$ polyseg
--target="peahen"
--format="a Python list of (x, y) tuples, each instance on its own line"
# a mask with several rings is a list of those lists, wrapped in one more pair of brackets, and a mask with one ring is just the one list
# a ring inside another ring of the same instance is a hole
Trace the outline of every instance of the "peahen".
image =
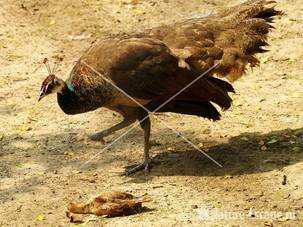
[[(218, 14), (202, 18), (196, 18), (173, 24), (150, 29), (136, 34), (120, 35), (99, 41), (86, 51), (73, 68), (68, 79), (64, 81), (50, 73), (42, 83), (39, 100), (51, 93), (56, 93), (59, 106), (67, 114), (78, 114), (94, 110), (101, 107), (105, 107), (122, 115), (123, 121), (90, 137), (94, 140), (100, 140), (112, 133), (126, 127), (139, 120), (144, 133), (144, 162), (132, 169), (128, 169), (125, 173), (130, 174), (150, 167), (149, 146), (150, 130), (151, 126), (147, 111), (170, 112), (193, 115), (219, 121), (221, 115), (212, 103), (219, 105), (223, 109), (229, 109), (232, 101), (228, 93), (234, 91), (232, 84), (218, 77), (226, 78), (231, 82), (242, 76), (248, 66), (254, 67), (260, 64), (255, 54), (267, 51), (262, 47), (267, 46), (267, 35), (272, 28), (273, 17), (283, 13), (275, 9), (275, 1), (259, 0), (251, 0)], [(191, 86), (187, 87), (191, 82)]]

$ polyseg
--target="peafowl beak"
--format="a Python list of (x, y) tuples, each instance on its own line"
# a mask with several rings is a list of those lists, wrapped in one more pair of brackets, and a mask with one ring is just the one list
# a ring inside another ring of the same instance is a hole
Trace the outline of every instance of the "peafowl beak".
[(42, 99), (45, 95), (40, 95), (38, 99), (38, 102)]
[(46, 96), (46, 92), (45, 89), (41, 89), (38, 100), (38, 102), (44, 97)]

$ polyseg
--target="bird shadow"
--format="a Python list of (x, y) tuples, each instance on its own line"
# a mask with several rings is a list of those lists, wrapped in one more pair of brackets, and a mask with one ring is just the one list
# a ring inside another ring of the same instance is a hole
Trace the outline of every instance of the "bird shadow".
[[(277, 169), (281, 169), (287, 166), (303, 161), (303, 127), (296, 129), (288, 129), (270, 132), (263, 134), (258, 132), (250, 133), (243, 133), (238, 136), (230, 138), (226, 143), (222, 143), (213, 141), (214, 145), (207, 146), (200, 151), (196, 149), (185, 150), (177, 149), (173, 151), (164, 151), (153, 157), (155, 163), (149, 174), (139, 173), (129, 176), (136, 182), (143, 182), (155, 176), (218, 176), (250, 174), (271, 171)], [(212, 157), (218, 164), (206, 157), (203, 152)]]
[[(141, 172), (135, 174), (127, 177), (128, 180), (139, 183), (143, 183), (151, 179), (156, 176), (217, 176), (250, 174), (275, 170), (303, 161), (303, 128), (296, 129), (286, 129), (263, 134), (258, 132), (250, 133), (243, 133), (238, 136), (232, 137), (226, 142), (208, 140), (208, 145), (202, 149), (215, 160), (223, 166), (221, 168), (217, 165), (198, 150), (185, 148), (184, 146), (176, 147), (174, 151), (170, 151), (161, 145), (153, 149), (157, 149), (158, 153), (153, 159), (156, 163), (148, 174)], [(142, 132), (139, 130), (135, 131), (126, 136), (124, 144), (115, 144), (109, 152), (105, 152), (101, 154), (89, 165), (84, 165), (88, 160), (88, 156), (84, 156), (86, 152), (94, 153), (98, 153), (102, 147), (99, 143), (85, 143), (76, 139), (75, 132), (67, 131), (61, 134), (45, 134), (38, 136), (21, 137), (18, 135), (13, 135), (6, 137), (0, 141), (0, 161), (0, 178), (14, 178), (14, 171), (19, 168), (22, 169), (22, 162), (38, 163), (43, 169), (44, 173), (55, 172), (57, 174), (69, 167), (74, 170), (83, 171), (99, 171), (109, 167), (115, 162), (128, 163), (133, 162), (133, 157), (127, 153), (133, 147), (128, 147), (130, 143), (137, 148), (142, 147)], [(23, 180), (21, 186), (0, 190), (0, 201), (10, 200), (12, 195), (27, 192), (32, 190), (41, 183), (42, 179), (34, 175)], [(160, 130), (158, 135), (162, 137), (168, 133)], [(72, 159), (70, 156), (68, 151), (72, 152)], [(23, 147), (19, 146), (22, 141)], [(77, 158), (82, 155), (82, 159)]]

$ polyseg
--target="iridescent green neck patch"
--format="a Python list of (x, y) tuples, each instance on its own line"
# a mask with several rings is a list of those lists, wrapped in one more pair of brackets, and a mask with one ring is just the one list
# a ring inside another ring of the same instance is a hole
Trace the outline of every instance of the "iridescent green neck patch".
[(73, 92), (75, 92), (75, 89), (71, 81), (69, 80), (68, 79), (66, 83), (68, 88), (68, 89)]

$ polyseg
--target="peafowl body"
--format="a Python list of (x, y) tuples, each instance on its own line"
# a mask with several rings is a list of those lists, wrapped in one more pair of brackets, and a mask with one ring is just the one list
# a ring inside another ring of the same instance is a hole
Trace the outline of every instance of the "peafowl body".
[[(144, 162), (134, 168), (128, 170), (127, 175), (150, 166), (149, 152), (150, 122), (148, 115), (148, 111), (180, 113), (199, 116), (214, 120), (219, 120), (221, 115), (212, 103), (216, 104), (225, 110), (230, 107), (232, 101), (228, 93), (234, 91), (232, 84), (220, 78), (225, 78), (232, 82), (241, 77), (248, 66), (253, 67), (257, 66), (259, 62), (255, 55), (266, 51), (263, 47), (267, 46), (267, 35), (272, 27), (271, 23), (274, 16), (283, 14), (274, 7), (274, 1), (260, 0), (251, 0), (223, 12), (208, 17), (191, 19), (170, 25), (150, 29), (140, 33), (111, 37), (98, 42), (85, 52), (73, 68), (69, 78), (65, 82), (54, 75), (50, 75), (43, 81), (40, 93), (40, 99), (48, 94), (56, 92), (59, 106), (67, 114), (78, 114), (94, 110), (101, 107), (105, 107), (122, 115), (123, 121), (112, 127), (97, 133), (90, 138), (94, 140), (100, 140), (112, 133), (130, 125), (138, 119), (144, 132)], [(187, 86), (194, 81), (193, 85)]]

